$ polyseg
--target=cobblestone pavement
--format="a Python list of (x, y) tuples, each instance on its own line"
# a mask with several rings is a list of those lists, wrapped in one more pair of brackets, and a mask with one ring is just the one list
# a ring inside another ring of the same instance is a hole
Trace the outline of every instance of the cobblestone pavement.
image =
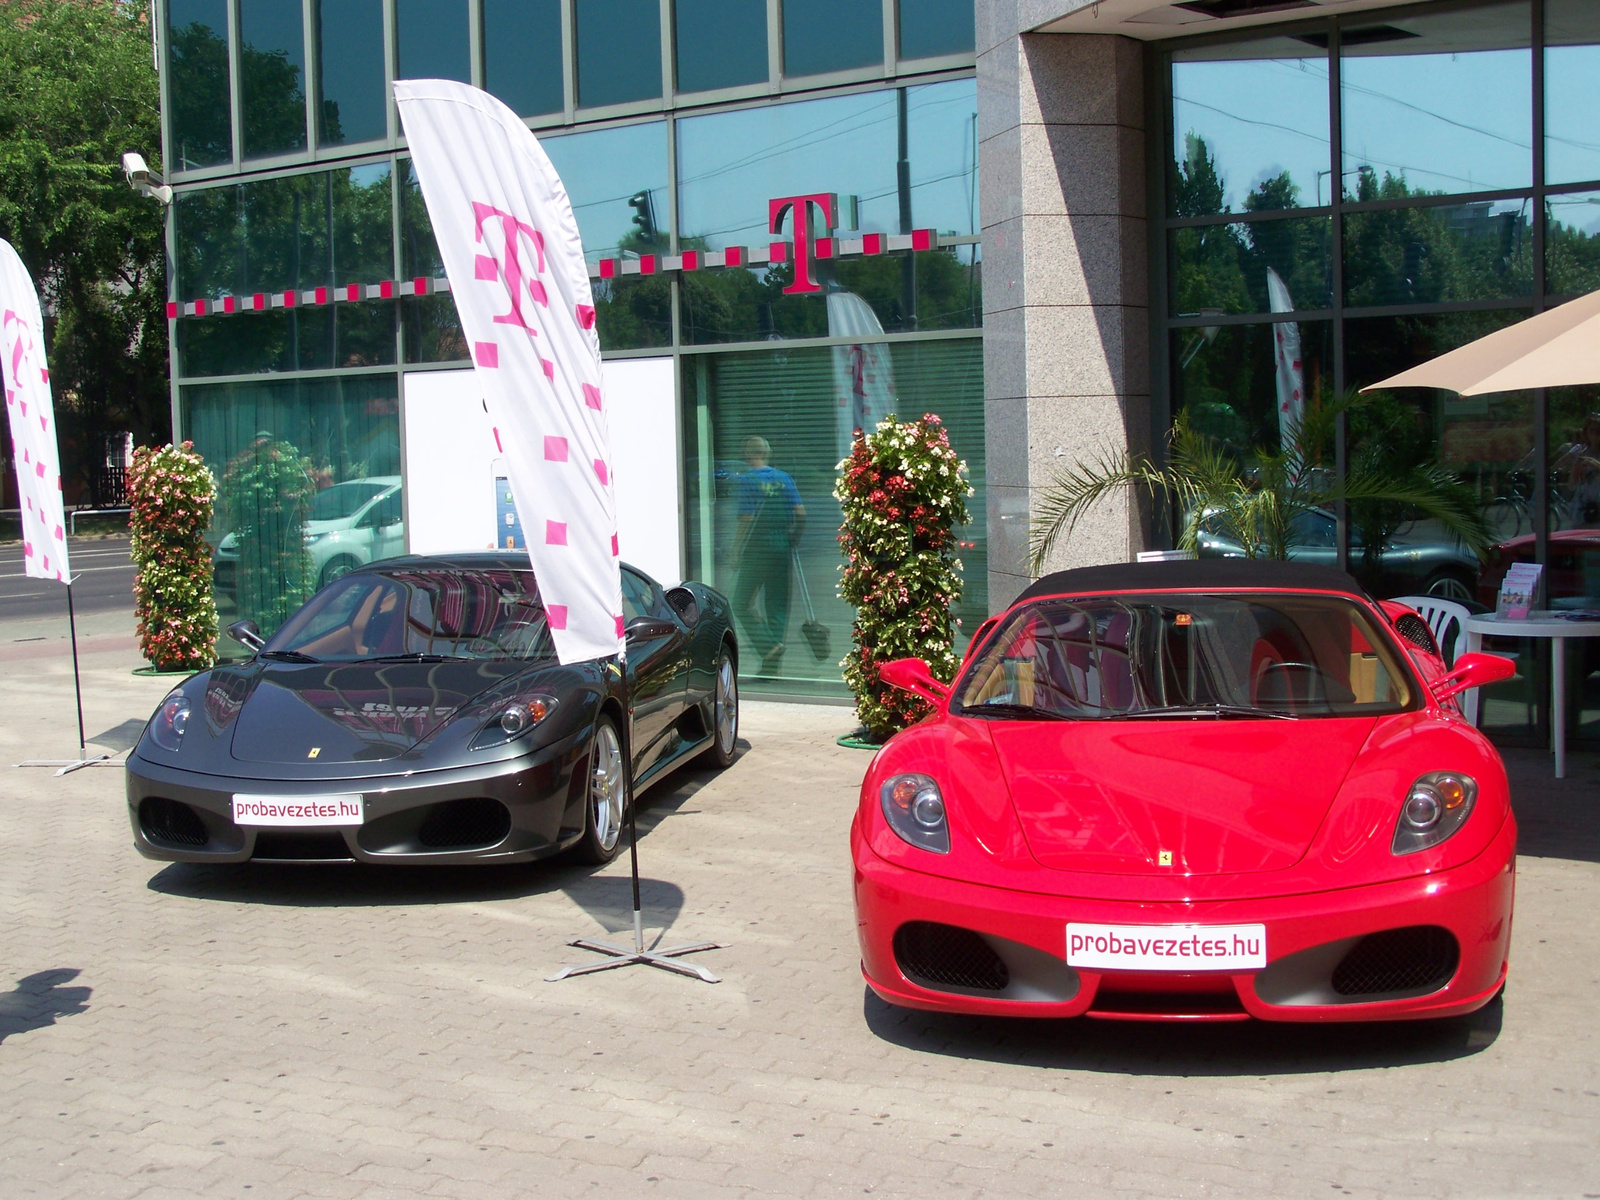
[[(845, 829), (867, 755), (833, 745), (851, 722), (845, 709), (750, 705), (746, 753), (726, 774), (684, 771), (648, 798), (641, 849), (649, 923), (672, 940), (715, 938), (727, 947), (699, 957), (726, 979), (716, 987), (642, 968), (547, 984), (554, 967), (584, 958), (565, 939), (628, 929), (626, 870), (557, 866), (433, 872), (350, 868), (204, 869), (148, 863), (131, 850), (118, 770), (86, 770), (62, 779), (8, 765), (26, 755), (64, 756), (73, 750), (69, 659), (0, 660), (0, 1103), (0, 1193), (7, 1197), (328, 1197), (587, 1196), (611, 1189), (644, 1196), (1580, 1196), (1600, 1194), (1600, 1062), (1595, 999), (1600, 973), (1600, 773), (1586, 754), (1560, 786), (1541, 755), (1516, 757), (1525, 829), (1513, 971), (1505, 1005), (1451, 1025), (1310, 1029), (1252, 1024), (1187, 1028), (937, 1018), (891, 1010), (865, 994), (855, 961)], [(164, 681), (131, 678), (132, 655), (109, 647), (84, 657), (89, 730), (115, 745), (164, 692)]]

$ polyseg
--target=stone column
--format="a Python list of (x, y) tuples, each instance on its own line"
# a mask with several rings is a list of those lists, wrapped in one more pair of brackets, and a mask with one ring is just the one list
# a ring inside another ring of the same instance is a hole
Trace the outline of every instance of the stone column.
[[(1116, 36), (1019, 33), (1018, 0), (979, 0), (977, 74), (979, 99), (990, 603), (992, 612), (1007, 605), (1032, 577), (1028, 568), (1030, 519), (1057, 466), (1087, 459), (1108, 451), (1149, 449), (1150, 398), (1143, 46)], [(1145, 544), (1138, 508), (1123, 497), (1107, 501), (1087, 515), (1046, 564), (1046, 570), (1129, 560)]]

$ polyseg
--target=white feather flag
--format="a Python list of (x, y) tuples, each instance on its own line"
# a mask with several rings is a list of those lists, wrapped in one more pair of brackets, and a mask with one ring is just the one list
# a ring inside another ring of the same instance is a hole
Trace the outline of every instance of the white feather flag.
[(68, 583), (71, 579), (65, 531), (65, 519), (56, 428), (39, 302), (32, 278), (11, 244), (0, 239), (0, 352), (22, 517), (25, 575)]
[(592, 294), (576, 221), (562, 182), (536, 138), (508, 107), (479, 89), (450, 80), (395, 81), (394, 91), (415, 169), (507, 473), (559, 658), (564, 663), (614, 656), (623, 648), (623, 622), (612, 466)]

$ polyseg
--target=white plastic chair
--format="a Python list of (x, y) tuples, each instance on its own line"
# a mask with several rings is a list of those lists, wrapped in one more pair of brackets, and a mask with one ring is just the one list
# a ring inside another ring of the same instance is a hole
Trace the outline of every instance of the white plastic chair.
[[(1465, 651), (1468, 639), (1465, 623), (1471, 612), (1462, 604), (1428, 595), (1394, 596), (1395, 601), (1413, 608), (1428, 625), (1434, 636), (1447, 667), (1453, 667), (1458, 655)], [(1462, 695), (1462, 713), (1469, 722), (1476, 725), (1478, 710), (1478, 689), (1473, 688)]]

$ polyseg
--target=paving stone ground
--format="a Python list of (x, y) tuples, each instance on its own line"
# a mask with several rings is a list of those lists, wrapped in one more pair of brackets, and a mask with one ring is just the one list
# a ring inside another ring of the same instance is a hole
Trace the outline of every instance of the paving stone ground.
[[(745, 753), (726, 774), (685, 770), (648, 797), (641, 848), (651, 935), (726, 942), (702, 960), (725, 978), (716, 987), (640, 968), (551, 984), (544, 976), (584, 955), (563, 945), (571, 936), (627, 935), (630, 908), (624, 863), (599, 872), (562, 865), (442, 871), (354, 868), (199, 868), (148, 863), (131, 849), (119, 770), (91, 769), (61, 779), (11, 762), (75, 751), (68, 658), (0, 659), (0, 1195), (7, 1197), (364, 1197), (650, 1196), (1183, 1197), (1195, 1196), (1576, 1197), (1600, 1195), (1600, 774), (1591, 755), (1575, 755), (1573, 778), (1556, 786), (1544, 755), (1512, 755), (1524, 835), (1511, 983), (1504, 1004), (1452, 1024), (1308, 1029), (1251, 1024), (1191, 1028), (942, 1018), (891, 1010), (867, 994), (857, 973), (846, 830), (866, 755), (833, 744), (853, 723), (843, 708), (749, 705)], [(84, 657), (88, 730), (113, 743), (162, 696), (167, 681), (131, 677), (134, 656), (114, 643)]]

